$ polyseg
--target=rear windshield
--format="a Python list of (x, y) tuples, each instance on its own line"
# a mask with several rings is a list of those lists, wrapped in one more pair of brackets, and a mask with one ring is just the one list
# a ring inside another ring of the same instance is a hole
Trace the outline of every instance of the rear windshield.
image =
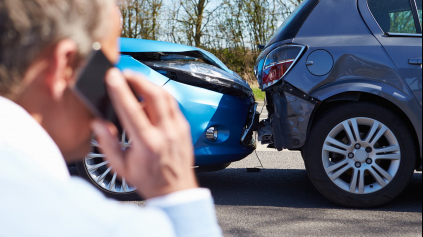
[(282, 24), (267, 44), (268, 45), (281, 41), (295, 38), (304, 23), (315, 7), (321, 0), (304, 0), (294, 11)]

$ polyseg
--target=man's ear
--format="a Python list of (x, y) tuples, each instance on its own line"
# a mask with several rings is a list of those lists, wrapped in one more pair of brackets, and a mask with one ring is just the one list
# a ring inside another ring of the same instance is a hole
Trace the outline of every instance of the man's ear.
[(47, 71), (46, 78), (46, 83), (49, 90), (54, 100), (60, 100), (66, 90), (70, 84), (73, 84), (74, 66), (74, 61), (78, 53), (78, 48), (75, 42), (71, 40), (62, 40), (54, 47), (51, 56), (50, 60), (50, 64)]

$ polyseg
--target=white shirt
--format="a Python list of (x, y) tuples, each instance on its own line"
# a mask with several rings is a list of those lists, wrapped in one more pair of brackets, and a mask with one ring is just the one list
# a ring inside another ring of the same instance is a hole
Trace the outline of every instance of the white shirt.
[[(137, 206), (124, 205), (106, 198), (97, 190), (85, 181), (79, 178), (70, 177), (63, 157), (58, 147), (42, 127), (22, 108), (7, 99), (0, 97), (0, 237), (23, 237), (38, 236), (42, 237), (81, 236), (150, 236), (154, 237), (197, 236), (221, 236), (216, 219), (212, 204), (210, 191), (205, 189), (195, 189), (172, 194), (167, 196), (149, 200), (146, 208), (141, 208)], [(178, 221), (180, 217), (192, 222), (198, 219), (203, 219), (196, 226), (203, 226), (215, 233), (208, 235), (200, 234), (201, 229), (194, 230)], [(192, 209), (196, 204), (196, 209), (201, 209), (203, 213), (195, 213)], [(197, 217), (206, 215), (206, 219)]]

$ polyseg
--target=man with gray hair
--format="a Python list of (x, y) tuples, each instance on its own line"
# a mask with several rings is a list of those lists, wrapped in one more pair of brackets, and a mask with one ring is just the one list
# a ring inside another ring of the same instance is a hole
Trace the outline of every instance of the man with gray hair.
[[(72, 90), (76, 80), (76, 72), (94, 46), (101, 44), (102, 50), (111, 62), (117, 63), (118, 57), (118, 37), (120, 33), (120, 16), (114, 0), (0, 0), (0, 224), (0, 236), (14, 237), (47, 236), (141, 236), (164, 237), (218, 237), (222, 235), (216, 219), (212, 198), (209, 190), (199, 188), (193, 170), (194, 158), (189, 126), (171, 95), (138, 75), (128, 72), (124, 74), (113, 68), (107, 74), (105, 80), (110, 97), (124, 128), (131, 137), (132, 147), (125, 153), (119, 148), (114, 125), (94, 117)], [(138, 188), (139, 194), (147, 199), (145, 208), (125, 205), (107, 199), (92, 186), (78, 178), (71, 178), (65, 164), (77, 161), (89, 152), (91, 136), (93, 130), (115, 171), (126, 178), (131, 184)], [(131, 87), (145, 99), (141, 105), (133, 94)]]

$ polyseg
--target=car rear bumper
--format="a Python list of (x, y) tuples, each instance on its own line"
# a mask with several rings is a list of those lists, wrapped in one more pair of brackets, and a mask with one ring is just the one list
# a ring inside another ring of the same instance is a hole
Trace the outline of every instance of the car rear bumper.
[[(268, 104), (272, 106), (269, 110), (269, 117), (266, 121), (261, 123), (259, 130), (259, 139), (264, 144), (271, 144), (280, 151), (284, 149), (296, 150), (301, 148), (304, 146), (307, 136), (309, 122), (315, 107), (319, 102), (319, 101), (305, 94), (301, 91), (285, 82), (284, 84), (276, 86), (266, 91), (268, 100)], [(271, 130), (267, 125), (271, 124)]]

